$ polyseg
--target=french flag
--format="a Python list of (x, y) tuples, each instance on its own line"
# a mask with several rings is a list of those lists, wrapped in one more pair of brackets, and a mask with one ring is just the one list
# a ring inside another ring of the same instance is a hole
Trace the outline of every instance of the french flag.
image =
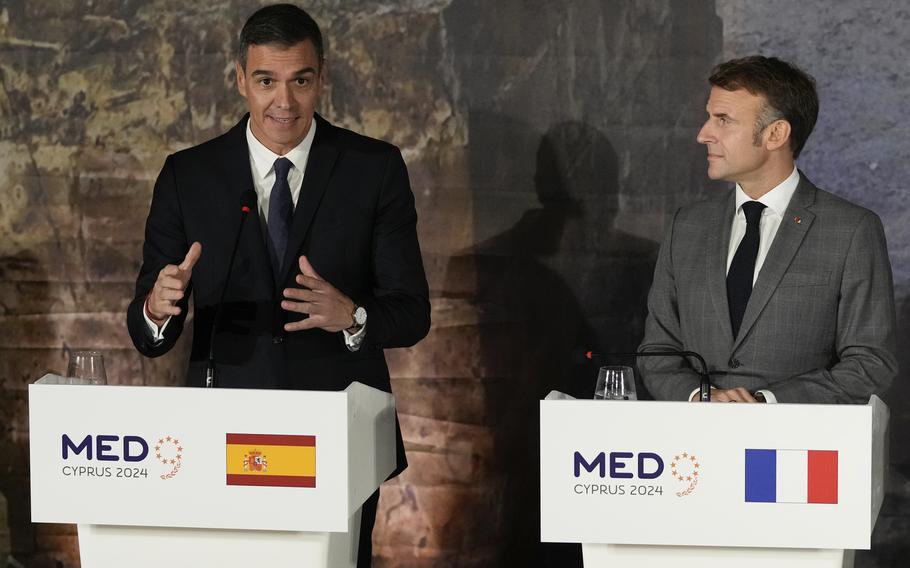
[(745, 449), (745, 502), (834, 504), (838, 503), (838, 452), (826, 450), (801, 450)]

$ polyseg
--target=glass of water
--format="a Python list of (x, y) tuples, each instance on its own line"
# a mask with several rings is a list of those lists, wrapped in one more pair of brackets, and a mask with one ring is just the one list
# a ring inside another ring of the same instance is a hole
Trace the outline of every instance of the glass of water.
[(625, 366), (604, 366), (599, 369), (598, 377), (595, 389), (595, 399), (614, 400), (637, 400), (633, 371), (631, 367)]
[(69, 363), (67, 373), (67, 379), (78, 379), (72, 382), (75, 384), (93, 384), (102, 385), (107, 384), (107, 382), (102, 353), (95, 351), (75, 351), (70, 354)]

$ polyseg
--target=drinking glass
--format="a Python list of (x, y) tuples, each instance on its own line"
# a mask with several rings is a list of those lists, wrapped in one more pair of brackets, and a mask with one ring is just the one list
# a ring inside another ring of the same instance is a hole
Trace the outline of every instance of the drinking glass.
[(67, 373), (67, 378), (79, 380), (71, 382), (75, 384), (93, 384), (102, 385), (107, 384), (107, 382), (102, 353), (95, 351), (75, 351), (71, 353)]
[(631, 367), (625, 366), (602, 366), (599, 370), (594, 399), (615, 400), (637, 400), (633, 371)]

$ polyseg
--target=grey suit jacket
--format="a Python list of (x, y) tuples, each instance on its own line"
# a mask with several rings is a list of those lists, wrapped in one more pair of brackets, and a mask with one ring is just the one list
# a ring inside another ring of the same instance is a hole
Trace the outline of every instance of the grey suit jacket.
[[(817, 188), (800, 172), (801, 178), (756, 281), (737, 338), (732, 335), (726, 292), (726, 264), (735, 200), (732, 192), (678, 210), (662, 244), (648, 301), (649, 313), (641, 350), (691, 350), (702, 354), (713, 374), (711, 383), (721, 388), (769, 389), (780, 402), (866, 403), (872, 393), (881, 393), (896, 375), (894, 298), (891, 268), (881, 221), (874, 213)], [(659, 400), (685, 400), (700, 383), (691, 366), (678, 359), (651, 357), (637, 360), (647, 389)]]

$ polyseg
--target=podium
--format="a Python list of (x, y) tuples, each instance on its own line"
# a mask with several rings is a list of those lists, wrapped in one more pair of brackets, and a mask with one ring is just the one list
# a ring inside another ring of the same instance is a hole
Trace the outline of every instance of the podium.
[(280, 568), (356, 566), (361, 505), (395, 468), (394, 403), (392, 395), (355, 382), (342, 392), (111, 386), (65, 384), (73, 380), (47, 375), (29, 387), (32, 522), (77, 523), (82, 568), (236, 567), (258, 565)]
[(567, 400), (553, 393), (541, 402), (541, 540), (545, 542), (582, 542), (585, 568), (615, 566), (658, 567), (785, 566), (852, 567), (854, 549), (869, 549), (872, 530), (884, 497), (884, 472), (887, 468), (888, 408), (874, 395), (868, 405), (774, 404), (702, 404), (686, 402)]

